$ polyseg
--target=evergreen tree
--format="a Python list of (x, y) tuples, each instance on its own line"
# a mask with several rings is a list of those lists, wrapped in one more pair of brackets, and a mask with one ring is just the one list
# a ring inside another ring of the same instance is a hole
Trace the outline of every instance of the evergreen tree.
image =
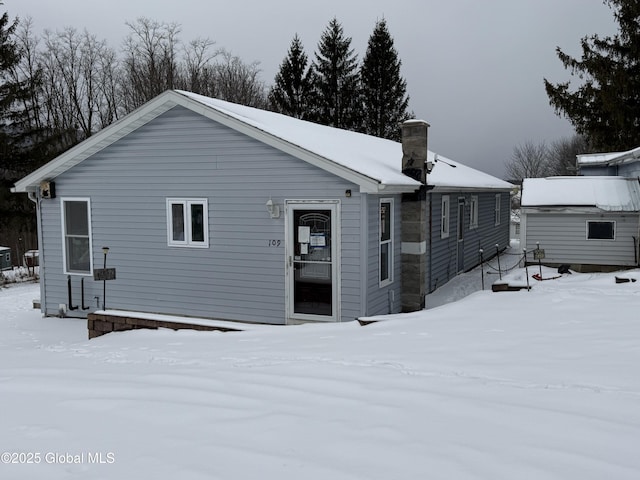
[(297, 118), (306, 119), (309, 115), (308, 104), (311, 85), (308, 64), (308, 59), (297, 33), (291, 43), (287, 56), (280, 65), (280, 69), (275, 78), (275, 83), (269, 94), (268, 100), (270, 108), (275, 111), (281, 113)]
[[(11, 21), (6, 11), (0, 18), (0, 243), (7, 245), (17, 245), (20, 238), (33, 238), (35, 229), (35, 219), (33, 203), (24, 196), (11, 195), (10, 189), (13, 185), (14, 181), (27, 172), (21, 161), (26, 158), (23, 154), (25, 142), (24, 127), (24, 112), (19, 108), (26, 96), (26, 83), (16, 81), (12, 71), (20, 61), (20, 51), (13, 38), (18, 24), (18, 19)], [(14, 251), (14, 260), (18, 252)]]
[(12, 38), (18, 25), (17, 19), (13, 21), (9, 21), (9, 16), (6, 11), (0, 18), (0, 147), (2, 150), (3, 166), (10, 152), (12, 124), (15, 116), (14, 106), (18, 101), (21, 86), (12, 81), (11, 71), (18, 63), (20, 58), (18, 48)]
[(619, 25), (619, 34), (602, 38), (596, 34), (581, 40), (582, 58), (577, 60), (565, 53), (558, 47), (555, 51), (565, 68), (570, 70), (572, 74), (585, 81), (583, 85), (573, 92), (569, 88), (569, 82), (554, 84), (545, 79), (545, 88), (551, 104), (558, 114), (563, 114), (573, 125), (578, 133), (584, 135), (592, 148), (600, 150), (619, 151), (637, 147), (640, 142), (640, 0), (605, 0), (613, 10), (615, 19)]
[(406, 82), (400, 75), (401, 62), (395, 49), (393, 40), (387, 28), (385, 19), (377, 22), (373, 32), (369, 39), (367, 49), (360, 72), (362, 96), (363, 131), (368, 134), (394, 140), (400, 140), (400, 123), (412, 116), (407, 111), (409, 99), (406, 94)]
[(357, 57), (351, 47), (351, 38), (344, 36), (342, 27), (335, 17), (323, 33), (311, 69), (313, 88), (311, 98), (313, 120), (319, 123), (340, 128), (355, 130), (360, 126), (359, 95), (359, 76), (357, 70)]

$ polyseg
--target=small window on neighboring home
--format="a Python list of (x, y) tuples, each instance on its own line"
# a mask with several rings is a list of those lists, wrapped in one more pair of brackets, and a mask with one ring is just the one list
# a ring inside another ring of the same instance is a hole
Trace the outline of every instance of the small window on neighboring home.
[(441, 204), (441, 238), (447, 238), (449, 235), (450, 205), (449, 196), (443, 194)]
[(379, 254), (380, 286), (390, 284), (393, 280), (392, 276), (393, 268), (393, 201), (390, 199), (382, 199), (380, 202), (380, 237)]
[(611, 221), (587, 221), (587, 239), (614, 240), (615, 238), (615, 222)]
[(501, 194), (496, 194), (495, 197), (495, 209), (494, 222), (496, 226), (500, 225), (501, 221)]
[(209, 246), (208, 237), (208, 204), (206, 199), (167, 199), (168, 237), (168, 242), (169, 246), (195, 247), (205, 248)]
[(471, 196), (470, 205), (470, 229), (477, 228), (478, 224), (478, 197), (476, 196)]
[(64, 274), (73, 274), (90, 275), (92, 271), (92, 253), (90, 227), (90, 208), (89, 199), (61, 198), (62, 216), (63, 242)]
[(515, 224), (515, 233), (516, 235), (520, 235), (520, 224)]

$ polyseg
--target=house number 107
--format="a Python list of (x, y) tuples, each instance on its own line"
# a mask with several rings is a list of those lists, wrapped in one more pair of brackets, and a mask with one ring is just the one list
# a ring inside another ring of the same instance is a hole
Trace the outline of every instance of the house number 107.
[(268, 245), (271, 247), (279, 247), (281, 244), (281, 240), (268, 240)]

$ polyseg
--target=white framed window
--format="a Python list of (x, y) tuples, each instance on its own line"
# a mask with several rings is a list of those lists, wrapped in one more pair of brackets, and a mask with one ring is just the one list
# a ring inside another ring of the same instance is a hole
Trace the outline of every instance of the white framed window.
[(441, 238), (445, 238), (449, 237), (450, 212), (450, 199), (448, 195), (443, 195), (441, 201)]
[(380, 222), (379, 227), (380, 231), (379, 250), (379, 273), (380, 271), (379, 281), (381, 287), (389, 284), (393, 282), (393, 230), (394, 226), (393, 203), (393, 199), (381, 199), (379, 213)]
[(470, 199), (470, 221), (469, 225), (470, 229), (474, 229), (478, 227), (478, 208), (479, 210), (478, 196), (472, 195)]
[(169, 198), (167, 201), (168, 246), (204, 248), (209, 247), (208, 228), (208, 204), (207, 199)]
[(501, 194), (496, 194), (495, 197), (495, 206), (494, 223), (496, 226), (500, 225), (501, 221)]
[(63, 241), (63, 262), (65, 274), (91, 275), (93, 270), (92, 245), (90, 208), (90, 198), (61, 198), (62, 227)]
[(587, 221), (587, 240), (615, 240), (615, 228), (616, 226), (615, 221)]

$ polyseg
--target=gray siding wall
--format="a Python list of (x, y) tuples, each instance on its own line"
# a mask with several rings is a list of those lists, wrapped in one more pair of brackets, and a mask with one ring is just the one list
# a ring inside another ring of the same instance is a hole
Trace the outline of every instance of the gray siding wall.
[(609, 167), (607, 166), (580, 166), (580, 175), (589, 176), (617, 176), (618, 174), (617, 167), (613, 166)]
[[(501, 250), (509, 246), (510, 216), (510, 192), (464, 192), (430, 193), (428, 197), (431, 220), (430, 224), (431, 240), (427, 246), (427, 292), (432, 292), (457, 275), (459, 271), (458, 254), (458, 198), (465, 198), (463, 229), (463, 247), (464, 257), (463, 272), (480, 264), (480, 249), (484, 249), (484, 260), (496, 255), (496, 243)], [(448, 195), (450, 200), (450, 219), (449, 236), (441, 239), (442, 215), (441, 207), (443, 195)], [(478, 196), (478, 226), (470, 229), (471, 201), (471, 196)], [(500, 193), (500, 224), (495, 226), (495, 197), (496, 193)]]
[[(638, 237), (638, 214), (605, 214), (533, 213), (526, 213), (526, 247), (528, 252), (536, 248), (536, 242), (540, 242), (540, 248), (545, 250), (545, 256), (544, 263), (631, 266), (635, 265), (634, 246), (634, 237)], [(606, 221), (616, 221), (615, 240), (587, 240), (587, 220)], [(532, 257), (528, 254), (528, 260), (532, 261)]]
[[(367, 300), (366, 315), (370, 316), (401, 312), (402, 307), (401, 290), (402, 267), (401, 262), (401, 195), (378, 197), (373, 195), (368, 198), (368, 223), (367, 276)], [(394, 231), (393, 238), (394, 253), (393, 262), (393, 282), (381, 288), (379, 280), (380, 271), (379, 262), (380, 216), (380, 198), (393, 198)]]
[(618, 174), (623, 177), (636, 178), (640, 177), (640, 160), (624, 164), (619, 166), (618, 170)]
[(619, 165), (607, 166), (584, 166), (580, 167), (580, 174), (587, 176), (619, 176), (631, 178), (635, 178), (640, 177), (640, 160)]
[[(59, 304), (67, 304), (67, 278), (63, 273), (60, 197), (90, 197), (94, 268), (102, 268), (102, 246), (110, 247), (107, 266), (117, 268), (117, 279), (107, 283), (107, 308), (280, 324), (285, 322), (285, 226), (284, 211), (279, 219), (271, 219), (264, 205), (270, 197), (283, 209), (284, 199), (336, 199), (340, 201), (341, 228), (342, 320), (352, 320), (362, 314), (361, 295), (361, 199), (357, 187), (326, 172), (181, 107), (176, 107), (56, 178), (57, 199), (41, 201), (44, 247), (47, 314), (56, 314)], [(167, 246), (167, 197), (207, 198), (209, 210), (209, 249)], [(96, 296), (102, 298), (102, 283), (85, 277), (85, 298), (92, 308), (68, 313), (75, 316), (83, 316), (96, 309)], [(80, 303), (80, 277), (72, 276), (74, 303)], [(353, 191), (350, 199), (344, 195), (347, 189)]]

